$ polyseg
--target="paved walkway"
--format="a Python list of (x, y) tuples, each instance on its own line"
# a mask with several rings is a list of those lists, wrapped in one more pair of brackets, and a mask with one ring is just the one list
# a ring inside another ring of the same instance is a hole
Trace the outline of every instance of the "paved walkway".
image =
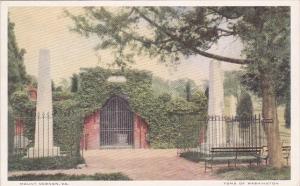
[(134, 180), (198, 180), (219, 179), (209, 172), (204, 174), (204, 162), (198, 163), (191, 162), (176, 156), (176, 149), (127, 149), (119, 149), (117, 150), (90, 150), (84, 152), (84, 157), (86, 161), (87, 167), (80, 169), (58, 170), (36, 171), (26, 171), (10, 172), (9, 175), (17, 175), (26, 173), (53, 174), (57, 173), (76, 174), (83, 174), (106, 173), (121, 172), (128, 176)]

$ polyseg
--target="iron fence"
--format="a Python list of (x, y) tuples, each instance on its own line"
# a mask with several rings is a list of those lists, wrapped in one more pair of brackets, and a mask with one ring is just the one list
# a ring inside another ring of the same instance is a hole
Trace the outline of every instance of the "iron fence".
[(83, 149), (80, 145), (80, 141), (83, 135), (81, 130), (82, 122), (79, 116), (80, 115), (67, 113), (59, 114), (39, 113), (35, 114), (24, 116), (10, 116), (8, 127), (8, 142), (9, 158), (42, 158), (46, 157), (69, 156), (83, 156)]
[(178, 118), (181, 123), (180, 127), (178, 130), (178, 135), (177, 142), (176, 146), (179, 154), (185, 152), (194, 152), (205, 155), (205, 154), (209, 154), (211, 147), (259, 147), (266, 146), (267, 144), (266, 136), (262, 124), (262, 119), (260, 115), (256, 115), (251, 117), (245, 118), (232, 117), (220, 116), (210, 116), (202, 117), (194, 113), (190, 114), (178, 114)]
[[(53, 156), (82, 156), (84, 147), (81, 143), (84, 143), (83, 125), (83, 121), (78, 114), (57, 114), (39, 113), (29, 116), (13, 116), (9, 121), (9, 136), (8, 134), (9, 155), (13, 157), (17, 156), (20, 157), (37, 158)], [(247, 118), (230, 117), (220, 116), (204, 116), (197, 113), (173, 113), (170, 117), (171, 122), (176, 123), (175, 138), (170, 139), (170, 144), (175, 139), (176, 147), (180, 152), (195, 151), (206, 155), (212, 147), (261, 147), (267, 145), (266, 136), (262, 124), (262, 119), (260, 115)], [(115, 129), (108, 128), (114, 131)], [(58, 149), (53, 147), (60, 147)]]

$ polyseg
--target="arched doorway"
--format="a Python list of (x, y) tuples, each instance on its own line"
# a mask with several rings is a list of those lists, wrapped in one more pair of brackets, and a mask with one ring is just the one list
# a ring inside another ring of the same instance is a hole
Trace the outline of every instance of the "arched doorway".
[(133, 138), (134, 118), (134, 114), (131, 110), (129, 104), (127, 100), (119, 96), (112, 96), (104, 105), (101, 110), (100, 115), (100, 148), (133, 148), (134, 142)]

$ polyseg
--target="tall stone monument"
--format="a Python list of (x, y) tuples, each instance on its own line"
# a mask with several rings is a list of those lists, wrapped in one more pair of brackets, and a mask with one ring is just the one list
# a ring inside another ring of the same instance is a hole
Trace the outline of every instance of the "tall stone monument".
[(60, 148), (54, 146), (53, 141), (53, 126), (52, 103), (52, 93), (51, 78), (50, 63), (50, 59), (49, 50), (45, 49), (41, 49), (39, 52), (38, 77), (37, 98), (36, 113), (35, 134), (34, 143), (34, 147), (31, 147), (28, 151), (28, 158), (43, 157), (48, 157), (60, 155)]
[(222, 146), (226, 145), (226, 124), (222, 117), (224, 116), (224, 99), (223, 76), (223, 72), (221, 68), (221, 63), (218, 61), (212, 61), (210, 62), (209, 71), (209, 92), (208, 111), (208, 115), (213, 118), (211, 118), (208, 122), (206, 144), (207, 142), (209, 146)]

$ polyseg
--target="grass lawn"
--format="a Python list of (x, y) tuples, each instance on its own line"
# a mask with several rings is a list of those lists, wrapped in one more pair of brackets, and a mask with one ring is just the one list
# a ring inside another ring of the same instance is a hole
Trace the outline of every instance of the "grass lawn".
[(245, 167), (242, 167), (238, 168), (229, 168), (219, 169), (216, 174), (223, 179), (228, 180), (289, 180), (290, 178), (290, 167), (285, 167), (281, 169), (276, 169), (269, 167), (251, 167), (253, 168)]
[(13, 181), (42, 181), (40, 180), (47, 181), (67, 181), (86, 180), (111, 180), (109, 181), (118, 180), (131, 180), (129, 177), (121, 173), (115, 173), (105, 174), (97, 173), (93, 175), (83, 175), (85, 174), (79, 175), (70, 175), (59, 173), (57, 174), (50, 175), (44, 174), (26, 174), (18, 176), (12, 176), (8, 178), (8, 180)]
[(194, 162), (198, 163), (196, 162), (203, 161), (205, 156), (205, 155), (199, 152), (189, 151), (185, 152), (184, 152), (180, 154), (180, 157), (184, 158), (190, 161)]
[(77, 165), (85, 162), (83, 158), (79, 156), (62, 156), (56, 157), (38, 158), (34, 159), (24, 158), (22, 156), (15, 158), (10, 158), (8, 162), (8, 170), (10, 171), (23, 170), (27, 171), (32, 170), (42, 170), (61, 169), (67, 169), (76, 168)]

